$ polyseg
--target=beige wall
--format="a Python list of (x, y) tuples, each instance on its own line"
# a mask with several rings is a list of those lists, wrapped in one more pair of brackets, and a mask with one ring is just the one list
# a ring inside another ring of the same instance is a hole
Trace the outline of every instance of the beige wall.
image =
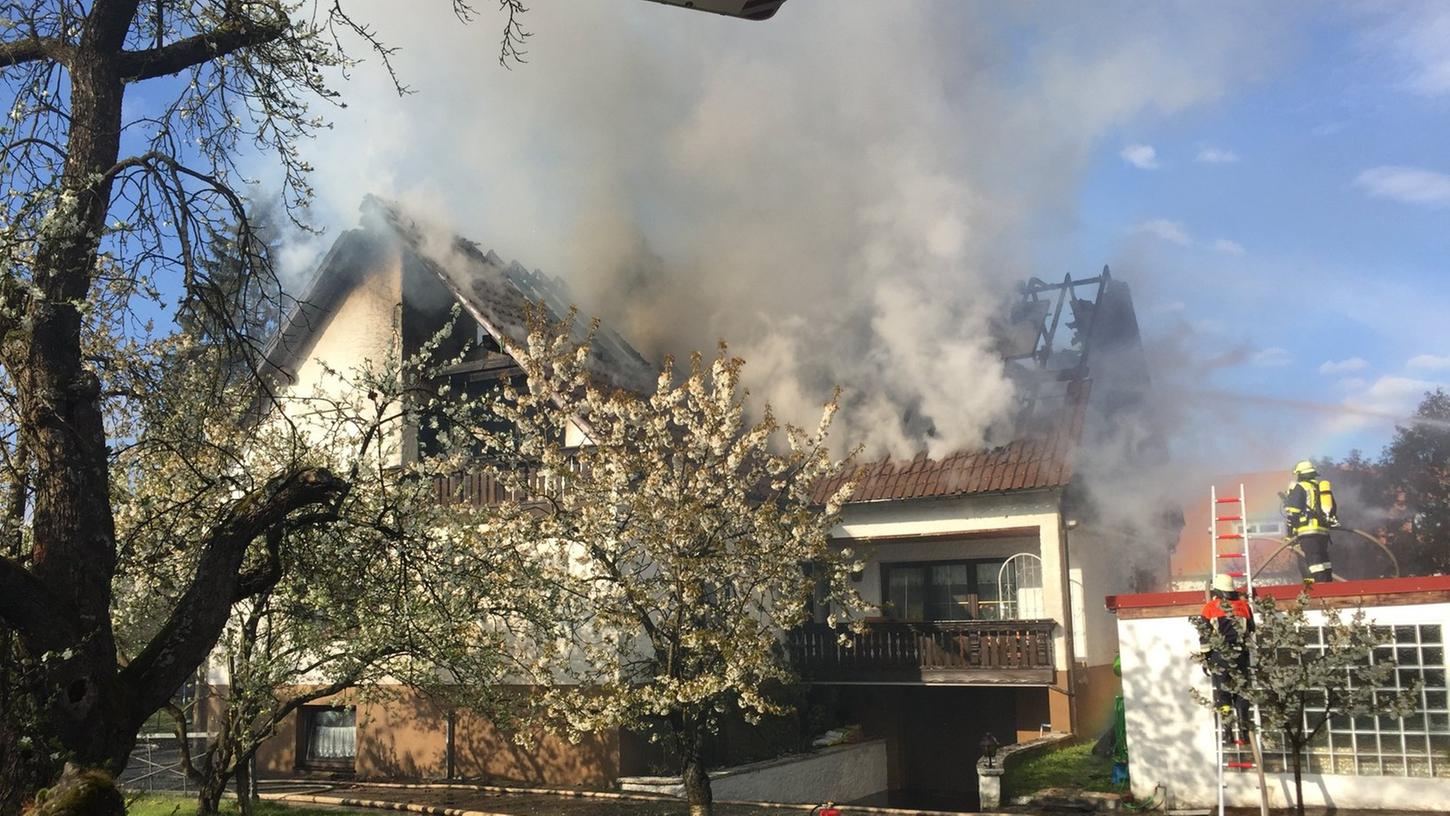
[[(535, 731), (533, 744), (525, 749), (514, 742), (511, 735), (484, 717), (462, 711), (455, 721), (455, 775), (460, 778), (575, 786), (609, 786), (620, 773), (620, 741), (616, 731), (583, 739), (576, 744), (560, 737)], [(357, 756), (354, 773), (359, 779), (442, 779), (446, 776), (447, 722), (445, 710), (423, 693), (402, 686), (370, 690), (367, 696), (343, 693), (324, 702), (357, 706)], [(297, 775), (297, 714), (288, 717), (276, 735), (258, 752), (258, 774), (263, 777), (288, 777)]]

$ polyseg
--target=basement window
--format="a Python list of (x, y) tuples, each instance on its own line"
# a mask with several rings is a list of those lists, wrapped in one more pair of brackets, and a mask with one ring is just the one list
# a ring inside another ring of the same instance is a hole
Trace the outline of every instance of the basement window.
[(356, 757), (356, 709), (326, 706), (305, 706), (300, 710), (299, 733), (298, 768), (309, 770), (353, 771)]

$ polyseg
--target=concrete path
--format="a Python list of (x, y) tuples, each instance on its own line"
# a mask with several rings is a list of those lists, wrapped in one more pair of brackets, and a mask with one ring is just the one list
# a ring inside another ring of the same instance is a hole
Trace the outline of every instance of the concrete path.
[[(428, 784), (414, 785), (391, 784), (320, 784), (292, 789), (264, 789), (263, 798), (297, 803), (370, 808), (443, 816), (687, 816), (688, 810), (684, 803), (675, 799), (597, 791), (513, 788), (485, 786)], [(811, 806), (732, 803), (719, 802), (715, 809), (717, 816), (805, 816), (811, 812)], [(959, 816), (955, 813), (848, 805), (842, 807), (844, 816)]]

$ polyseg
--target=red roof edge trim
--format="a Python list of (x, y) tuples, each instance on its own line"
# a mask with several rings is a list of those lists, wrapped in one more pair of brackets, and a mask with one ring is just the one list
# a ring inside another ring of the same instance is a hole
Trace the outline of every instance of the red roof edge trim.
[[(1343, 581), (1330, 584), (1315, 584), (1311, 589), (1310, 598), (1326, 598), (1397, 594), (1421, 592), (1450, 592), (1450, 575), (1440, 575)], [(1108, 611), (1116, 612), (1121, 609), (1139, 609), (1177, 606), (1201, 602), (1204, 596), (1201, 590), (1188, 591), (1113, 595), (1105, 597), (1105, 605)], [(1270, 596), (1279, 601), (1296, 598), (1301, 588), (1299, 584), (1256, 587), (1257, 594)]]

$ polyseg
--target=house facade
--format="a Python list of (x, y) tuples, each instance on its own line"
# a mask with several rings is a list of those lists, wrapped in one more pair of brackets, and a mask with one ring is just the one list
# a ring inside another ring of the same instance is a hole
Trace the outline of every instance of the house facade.
[[(859, 723), (868, 737), (884, 739), (892, 800), (971, 806), (976, 796), (975, 762), (985, 733), (1006, 744), (1048, 731), (1095, 734), (1105, 725), (1117, 684), (1110, 670), (1118, 636), (1111, 617), (1093, 599), (1138, 588), (1149, 573), (1163, 574), (1176, 528), (1170, 520), (1129, 533), (1102, 524), (1082, 486), (1084, 453), (1137, 414), (1147, 380), (1128, 288), (1105, 272), (1099, 276), (1050, 284), (1032, 280), (1002, 322), (1000, 347), (1023, 400), (1018, 417), (993, 435), (1006, 441), (989, 449), (866, 466), (833, 538), (863, 557), (859, 591), (869, 606), (865, 627), (846, 648), (826, 625), (829, 609), (817, 609), (817, 622), (781, 636), (787, 653), (809, 685), (810, 704), (832, 709), (835, 721)], [(287, 320), (268, 356), (291, 389), (317, 388), (323, 371), (352, 369), (377, 355), (410, 354), (461, 308), (450, 343), (476, 342), (478, 350), (445, 372), (454, 393), (471, 394), (518, 370), (501, 348), (522, 339), (525, 304), (542, 302), (559, 317), (570, 305), (562, 284), (460, 241), (431, 239), (388, 204), (365, 205), (363, 227), (339, 236), (299, 309)], [(547, 737), (525, 752), (487, 720), (440, 707), (402, 687), (324, 701), (292, 716), (259, 756), (260, 777), (341, 772), (363, 778), (480, 778), (553, 784), (609, 786), (619, 777), (647, 773), (657, 759), (643, 738), (625, 732), (601, 733), (577, 745)], [(624, 387), (649, 387), (653, 369), (623, 338), (604, 327), (596, 337), (594, 367)], [(465, 473), (435, 483), (439, 501), (483, 504), (504, 499), (500, 486), (481, 476)], [(398, 427), (398, 461), (404, 463), (433, 444), (426, 429)]]

